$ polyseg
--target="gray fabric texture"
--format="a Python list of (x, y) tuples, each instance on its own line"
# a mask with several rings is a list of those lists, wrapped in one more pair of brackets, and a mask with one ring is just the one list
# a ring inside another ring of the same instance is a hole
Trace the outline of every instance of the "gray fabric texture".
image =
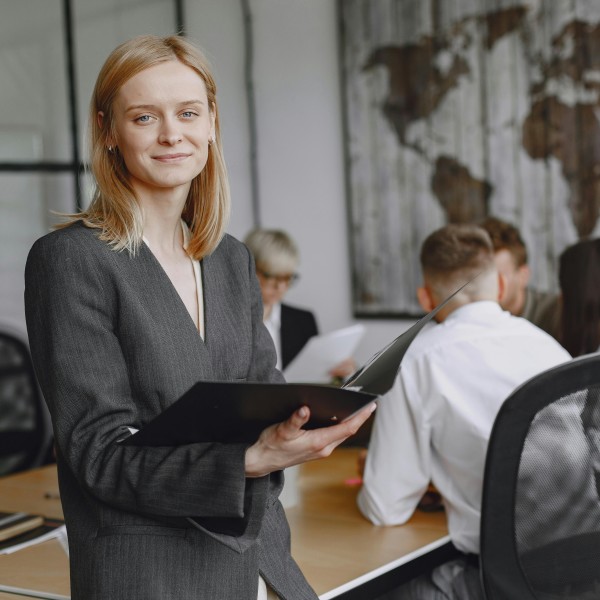
[[(262, 306), (252, 258), (244, 245), (228, 235), (202, 264), (206, 333), (203, 341), (171, 281), (145, 244), (134, 258), (128, 252), (116, 252), (97, 238), (96, 232), (78, 223), (46, 235), (34, 244), (27, 261), (25, 301), (28, 332), (36, 371), (52, 416), (56, 439), (60, 489), (69, 538), (72, 600), (141, 600), (256, 599), (259, 572), (283, 600), (317, 598), (291, 557), (288, 525), (278, 497), (283, 482), (281, 473), (253, 480), (244, 478), (245, 445), (199, 443), (176, 447), (136, 447), (119, 445), (118, 440), (129, 434), (127, 427), (140, 428), (176, 400), (198, 380), (283, 381), (275, 366), (274, 344), (262, 323)], [(195, 517), (199, 527), (188, 524), (185, 517)]]

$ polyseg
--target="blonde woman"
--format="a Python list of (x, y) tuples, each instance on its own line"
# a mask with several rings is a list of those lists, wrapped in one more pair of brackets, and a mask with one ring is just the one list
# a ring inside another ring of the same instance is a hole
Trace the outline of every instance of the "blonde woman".
[[(36, 371), (53, 418), (61, 496), (69, 536), (72, 600), (197, 600), (201, 598), (248, 600), (275, 595), (283, 599), (317, 598), (290, 556), (289, 529), (278, 498), (282, 483), (280, 469), (325, 455), (357, 429), (368, 416), (369, 409), (342, 425), (310, 432), (301, 429), (309, 414), (303, 407), (283, 423), (266, 429), (254, 445), (201, 443), (161, 448), (123, 446), (118, 442), (161, 412), (199, 380), (281, 381), (272, 341), (262, 322), (262, 305), (252, 257), (244, 245), (224, 233), (229, 209), (229, 190), (222, 152), (215, 83), (203, 55), (182, 37), (140, 36), (114, 49), (99, 73), (91, 104), (91, 165), (98, 189), (88, 210), (73, 216), (65, 226), (35, 242), (26, 267), (26, 310), (28, 329)], [(195, 517), (200, 527), (194, 528), (185, 517)]]
[[(311, 337), (318, 335), (318, 329), (315, 317), (311, 311), (296, 307), (284, 302), (285, 295), (298, 278), (299, 252), (295, 243), (285, 231), (277, 229), (264, 229), (258, 228), (251, 231), (246, 237), (244, 241), (252, 253), (256, 266), (256, 271), (261, 290), (263, 306), (263, 320), (273, 340), (277, 353), (277, 368), (284, 369), (296, 357)], [(356, 364), (351, 356), (330, 369), (331, 378), (343, 380), (356, 370)]]

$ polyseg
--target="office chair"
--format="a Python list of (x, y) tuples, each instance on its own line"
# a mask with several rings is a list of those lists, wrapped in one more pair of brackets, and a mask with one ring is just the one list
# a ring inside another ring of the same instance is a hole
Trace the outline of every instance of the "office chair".
[(44, 463), (50, 451), (52, 442), (52, 429), (49, 415), (35, 376), (26, 337), (7, 325), (0, 325), (0, 476), (38, 466)]
[(482, 582), (487, 600), (600, 600), (600, 353), (584, 356), (549, 370), (533, 378), (514, 391), (503, 405), (494, 424), (487, 453), (482, 504), (480, 558)]

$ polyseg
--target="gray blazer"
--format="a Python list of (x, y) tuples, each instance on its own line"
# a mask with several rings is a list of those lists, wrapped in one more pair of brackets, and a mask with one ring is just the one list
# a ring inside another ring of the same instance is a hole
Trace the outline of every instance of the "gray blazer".
[[(296, 600), (317, 598), (290, 555), (289, 528), (278, 496), (282, 483), (281, 472), (257, 479), (244, 478), (245, 444), (193, 444), (177, 447), (143, 448), (119, 445), (118, 440), (129, 434), (128, 427), (140, 428), (176, 400), (198, 380), (281, 381), (270, 336), (262, 323), (262, 307), (252, 259), (246, 247), (228, 235), (202, 264), (206, 326), (205, 341), (199, 335), (185, 307), (165, 272), (145, 244), (137, 256), (111, 250), (93, 231), (79, 223), (44, 236), (35, 243), (27, 260), (25, 301), (28, 332), (36, 371), (52, 416), (56, 439), (60, 492), (69, 536), (72, 600), (256, 600), (259, 572), (282, 599)], [(198, 529), (185, 520), (188, 516), (197, 517)]]

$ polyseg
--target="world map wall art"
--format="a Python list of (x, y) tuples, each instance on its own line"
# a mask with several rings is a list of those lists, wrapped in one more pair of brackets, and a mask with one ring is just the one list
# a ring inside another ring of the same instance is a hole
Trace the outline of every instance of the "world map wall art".
[(518, 226), (527, 244), (533, 286), (543, 290), (557, 290), (556, 261), (563, 249), (579, 239), (600, 235), (600, 2), (596, 0), (338, 0), (340, 35), (354, 313), (358, 317), (413, 317), (421, 313), (414, 292), (421, 282), (419, 251), (423, 240), (433, 230), (447, 223), (478, 222), (490, 214)]

